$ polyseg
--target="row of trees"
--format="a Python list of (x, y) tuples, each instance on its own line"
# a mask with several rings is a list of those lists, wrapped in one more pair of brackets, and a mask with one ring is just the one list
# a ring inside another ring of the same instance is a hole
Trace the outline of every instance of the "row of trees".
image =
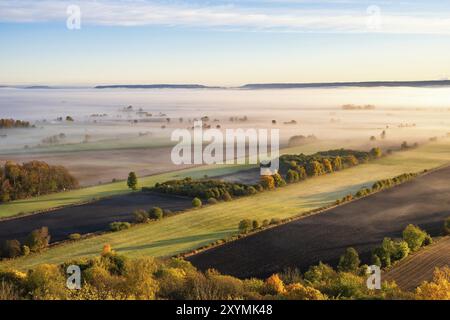
[(316, 153), (312, 155), (306, 155), (302, 154), (298, 155), (284, 155), (280, 157), (280, 173), (285, 176), (287, 182), (292, 183), (300, 181), (310, 177), (318, 176), (355, 166), (361, 163), (365, 163), (373, 159), (379, 158), (383, 155), (380, 148), (374, 148), (369, 152), (342, 149), (332, 150)]
[(31, 126), (29, 122), (25, 121), (10, 119), (0, 119), (0, 129), (20, 128), (27, 128)]
[(32, 161), (21, 165), (11, 161), (7, 161), (3, 166), (0, 166), (0, 202), (4, 202), (36, 196), (77, 188), (79, 182), (69, 173), (67, 169), (61, 166), (52, 166), (40, 161)]
[(265, 219), (261, 222), (257, 220), (245, 219), (241, 220), (238, 225), (238, 229), (240, 233), (245, 234), (251, 231), (266, 227), (270, 225), (275, 225), (280, 224), (282, 220), (277, 218), (272, 218), (271, 220), (267, 219)]
[(232, 197), (236, 197), (254, 194), (263, 189), (258, 190), (253, 186), (237, 183), (226, 182), (219, 180), (194, 180), (190, 177), (180, 180), (174, 180), (155, 184), (154, 188), (143, 188), (144, 191), (149, 190), (169, 194), (173, 194), (208, 200), (212, 199), (228, 201), (232, 199)]
[[(359, 265), (358, 253), (349, 249), (341, 260), (338, 271), (323, 263), (312, 267), (302, 275), (297, 269), (289, 269), (279, 274), (275, 274), (264, 280), (255, 278), (242, 280), (211, 270), (204, 272), (199, 271), (188, 262), (181, 259), (166, 259), (162, 260), (150, 258), (129, 259), (115, 253), (109, 245), (105, 245), (102, 255), (91, 259), (81, 259), (60, 265), (48, 264), (40, 265), (24, 273), (17, 271), (0, 271), (0, 299), (18, 300), (23, 299), (46, 300), (64, 299), (77, 300), (151, 300), (155, 299), (172, 300), (260, 300), (280, 299), (284, 300), (369, 299), (450, 299), (449, 283), (450, 279), (450, 268), (445, 267), (437, 271), (432, 282), (424, 283), (413, 293), (402, 292), (394, 283), (383, 283), (381, 290), (371, 290), (367, 289), (365, 269)], [(78, 265), (82, 273), (81, 290), (69, 290), (66, 285), (66, 268), (70, 265)]]
[(31, 232), (23, 244), (18, 240), (7, 240), (0, 244), (0, 258), (15, 258), (19, 256), (27, 255), (31, 252), (39, 252), (48, 247), (51, 237), (47, 227), (42, 227)]
[(396, 177), (388, 179), (379, 180), (373, 184), (372, 188), (365, 187), (359, 190), (357, 193), (348, 195), (339, 200), (336, 201), (336, 205), (337, 205), (356, 199), (367, 196), (375, 192), (391, 188), (398, 185), (409, 181), (417, 177), (419, 175), (415, 173), (406, 173)]
[(415, 252), (424, 246), (430, 245), (433, 241), (431, 236), (417, 226), (413, 225), (408, 225), (404, 230), (402, 234), (402, 240), (398, 240), (396, 241), (389, 238), (384, 239), (382, 245), (373, 250), (372, 259), (372, 263), (381, 267), (389, 268), (394, 263), (407, 257), (410, 253)]

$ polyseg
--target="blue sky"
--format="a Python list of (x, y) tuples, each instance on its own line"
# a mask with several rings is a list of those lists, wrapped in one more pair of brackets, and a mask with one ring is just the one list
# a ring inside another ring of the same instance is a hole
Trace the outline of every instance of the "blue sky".
[[(196, 83), (216, 85), (234, 85), (259, 82), (303, 82), (442, 79), (450, 77), (450, 1), (364, 1), (338, 0), (310, 1), (306, 0), (178, 1), (111, 0), (107, 1), (57, 1), (51, 0), (17, 1), (1, 0), (0, 5), (0, 84), (66, 84), (149, 83)], [(80, 10), (81, 29), (71, 29), (66, 26), (71, 12), (77, 19), (76, 10), (67, 12), (69, 5), (77, 5)]]

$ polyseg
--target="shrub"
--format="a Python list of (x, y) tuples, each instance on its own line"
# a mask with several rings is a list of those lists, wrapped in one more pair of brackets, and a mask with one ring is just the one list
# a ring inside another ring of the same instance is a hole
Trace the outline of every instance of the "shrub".
[(198, 198), (197, 197), (193, 199), (192, 202), (192, 206), (196, 208), (198, 208), (202, 206), (202, 201)]
[(273, 175), (273, 179), (275, 184), (275, 187), (282, 187), (286, 185), (286, 181), (282, 178), (280, 174), (277, 173)]
[(19, 256), (22, 254), (21, 245), (19, 241), (17, 240), (5, 240), (3, 244), (0, 251), (1, 251), (1, 256), (7, 258), (14, 258)]
[(70, 234), (69, 237), (70, 240), (74, 240), (74, 241), (82, 239), (81, 238), (81, 234), (77, 233), (72, 233), (74, 234)]
[(338, 270), (344, 272), (356, 272), (358, 269), (361, 261), (360, 261), (358, 252), (353, 248), (348, 248), (344, 254), (340, 258), (338, 266)]
[(65, 286), (66, 280), (64, 276), (58, 266), (54, 265), (45, 264), (39, 266), (28, 272), (26, 283), (27, 292), (28, 291), (34, 299), (39, 300), (56, 300), (63, 299), (67, 298), (67, 291)]
[(217, 202), (219, 201), (215, 198), (212, 197), (207, 200), (208, 204), (212, 204), (211, 205), (219, 203)]
[(238, 228), (241, 233), (246, 233), (252, 230), (252, 221), (249, 219), (244, 219), (239, 222)]
[(223, 200), (227, 202), (232, 200), (232, 198), (230, 194), (228, 193), (230, 192), (224, 192), (222, 198)]
[(280, 278), (278, 274), (274, 274), (265, 281), (265, 283), (264, 292), (271, 295), (283, 294), (286, 290), (283, 282)]
[(409, 255), (410, 251), (410, 249), (407, 242), (405, 241), (398, 241), (394, 243), (394, 246), (392, 254), (391, 253), (392, 260), (397, 261), (401, 260), (405, 258)]
[(382, 264), (380, 259), (378, 255), (374, 254), (373, 253), (371, 260), (372, 265), (375, 265), (379, 267), (382, 267)]
[(21, 249), (22, 249), (22, 255), (24, 256), (28, 256), (30, 253), (31, 252), (29, 247), (25, 245), (23, 245)]
[(273, 190), (275, 187), (275, 181), (273, 177), (274, 176), (262, 176), (260, 182), (261, 185), (264, 189), (269, 190)]
[(408, 245), (408, 246), (412, 252), (417, 251), (423, 244), (426, 238), (427, 234), (427, 233), (422, 230), (418, 227), (411, 224), (404, 229), (403, 234), (403, 239)]
[(252, 228), (255, 229), (256, 229), (260, 227), (260, 223), (256, 220), (253, 220), (252, 223)]
[(285, 297), (290, 300), (326, 300), (326, 296), (324, 295), (318, 290), (312, 287), (302, 285), (301, 283), (293, 283), (295, 284), (287, 285), (286, 290)]
[(433, 239), (432, 238), (429, 234), (427, 234), (423, 243), (423, 246), (427, 246), (432, 244), (433, 243)]
[(149, 213), (144, 210), (137, 210), (133, 212), (134, 220), (137, 223), (146, 223), (149, 219)]
[(26, 241), (25, 244), (30, 248), (31, 252), (38, 252), (42, 250), (47, 247), (48, 247), (50, 240), (50, 235), (47, 227), (42, 227), (31, 232)]
[(288, 183), (294, 183), (299, 181), (300, 180), (298, 172), (294, 170), (290, 169), (289, 169), (286, 176), (286, 179)]
[(131, 224), (127, 222), (113, 222), (109, 224), (111, 232), (112, 231), (115, 232), (128, 229), (131, 227)]
[(163, 210), (161, 208), (157, 207), (154, 207), (149, 210), (149, 218), (153, 220), (159, 220), (163, 218)]
[(273, 218), (270, 220), (270, 224), (273, 225), (277, 225), (281, 223), (283, 221), (279, 218)]
[(264, 219), (262, 223), (262, 226), (265, 227), (270, 225), (270, 221), (268, 219)]

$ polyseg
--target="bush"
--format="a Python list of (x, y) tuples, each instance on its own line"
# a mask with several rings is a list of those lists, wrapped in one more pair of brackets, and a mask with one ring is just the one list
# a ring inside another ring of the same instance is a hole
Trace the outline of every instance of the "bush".
[(281, 223), (283, 221), (279, 218), (273, 218), (270, 220), (270, 224), (273, 225), (277, 225)]
[(146, 223), (149, 219), (149, 213), (144, 210), (137, 210), (133, 212), (134, 220), (137, 223)]
[(218, 202), (219, 201), (215, 198), (212, 197), (207, 200), (208, 204), (213, 205), (213, 204), (217, 204)]
[(222, 197), (223, 200), (227, 202), (232, 200), (232, 199), (231, 195), (227, 192), (224, 192), (223, 196)]
[(161, 208), (157, 207), (154, 207), (149, 210), (149, 218), (153, 220), (159, 220), (163, 218), (163, 210)]
[(60, 269), (55, 265), (44, 264), (39, 266), (28, 272), (26, 283), (26, 289), (35, 300), (53, 300), (66, 299), (68, 291), (66, 289), (66, 280)]
[(30, 253), (31, 252), (29, 247), (25, 245), (23, 245), (21, 249), (22, 249), (22, 255), (24, 256), (28, 256)]
[(409, 249), (413, 252), (417, 251), (423, 244), (427, 236), (427, 233), (422, 230), (418, 227), (411, 224), (404, 229), (403, 234), (403, 240), (407, 242)]
[(128, 229), (131, 227), (131, 224), (127, 222), (113, 222), (109, 224), (111, 232), (112, 231), (115, 232)]
[(74, 233), (69, 235), (69, 239), (74, 241), (82, 239), (81, 238), (81, 234), (77, 233)]
[(380, 259), (378, 255), (374, 254), (373, 253), (371, 260), (372, 265), (375, 265), (379, 267), (382, 267), (382, 264)]
[(285, 293), (286, 290), (283, 282), (278, 275), (279, 274), (274, 274), (266, 280), (264, 289), (263, 289), (266, 294), (274, 295), (281, 294)]
[(196, 197), (196, 199), (195, 197), (192, 201), (192, 205), (194, 208), (198, 208), (202, 206), (202, 201), (200, 199)]
[(432, 237), (428, 234), (427, 234), (423, 243), (423, 246), (428, 246), (432, 244), (433, 242), (433, 241)]
[(7, 258), (15, 258), (21, 255), (22, 255), (22, 251), (20, 242), (17, 240), (6, 240), (0, 249), (1, 252), (1, 256)]
[(249, 219), (244, 219), (239, 222), (238, 228), (241, 233), (246, 233), (252, 230), (253, 226), (252, 221)]
[(47, 227), (42, 227), (31, 232), (26, 241), (25, 244), (30, 248), (31, 252), (38, 252), (42, 250), (47, 247), (48, 247), (50, 240), (50, 235)]
[(259, 228), (260, 226), (259, 222), (257, 220), (253, 220), (252, 223), (252, 228), (255, 229)]
[(394, 251), (391, 256), (392, 256), (392, 260), (397, 261), (399, 261), (405, 258), (409, 255), (410, 251), (410, 249), (407, 242), (405, 241), (398, 241), (394, 243)]
[(361, 261), (360, 261), (358, 252), (353, 248), (348, 248), (344, 254), (340, 258), (338, 266), (338, 270), (342, 272), (356, 272), (358, 269)]

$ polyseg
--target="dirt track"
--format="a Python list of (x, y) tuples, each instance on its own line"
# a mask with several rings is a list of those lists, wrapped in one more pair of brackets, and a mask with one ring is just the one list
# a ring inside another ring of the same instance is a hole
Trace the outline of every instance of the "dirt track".
[[(417, 224), (433, 235), (440, 234), (444, 221), (450, 214), (450, 166), (397, 187), (319, 214), (295, 221), (201, 253), (188, 258), (193, 264), (201, 269), (214, 268), (224, 273), (240, 277), (266, 277), (287, 267), (297, 267), (303, 271), (320, 261), (335, 264), (346, 248), (353, 247), (359, 251), (364, 262), (368, 262), (371, 250), (382, 242), (384, 237), (400, 237), (403, 229), (410, 223)], [(254, 218), (249, 211), (249, 217)]]
[(35, 229), (44, 226), (48, 227), (52, 238), (52, 242), (66, 239), (70, 234), (75, 233), (83, 234), (108, 230), (109, 228), (109, 223), (117, 221), (132, 221), (133, 217), (132, 212), (139, 209), (149, 209), (155, 206), (174, 211), (178, 211), (191, 207), (191, 199), (160, 194), (146, 193), (135, 193), (127, 195), (112, 197), (87, 204), (59, 209), (51, 212), (22, 217), (4, 221), (0, 221), (0, 241), (15, 239), (21, 240), (25, 239), (30, 232)]
[(423, 282), (432, 280), (434, 271), (436, 267), (450, 266), (450, 237), (446, 237), (433, 245), (420, 251), (401, 262), (383, 276), (383, 280), (392, 281), (393, 279), (401, 289), (410, 291), (413, 290)]

